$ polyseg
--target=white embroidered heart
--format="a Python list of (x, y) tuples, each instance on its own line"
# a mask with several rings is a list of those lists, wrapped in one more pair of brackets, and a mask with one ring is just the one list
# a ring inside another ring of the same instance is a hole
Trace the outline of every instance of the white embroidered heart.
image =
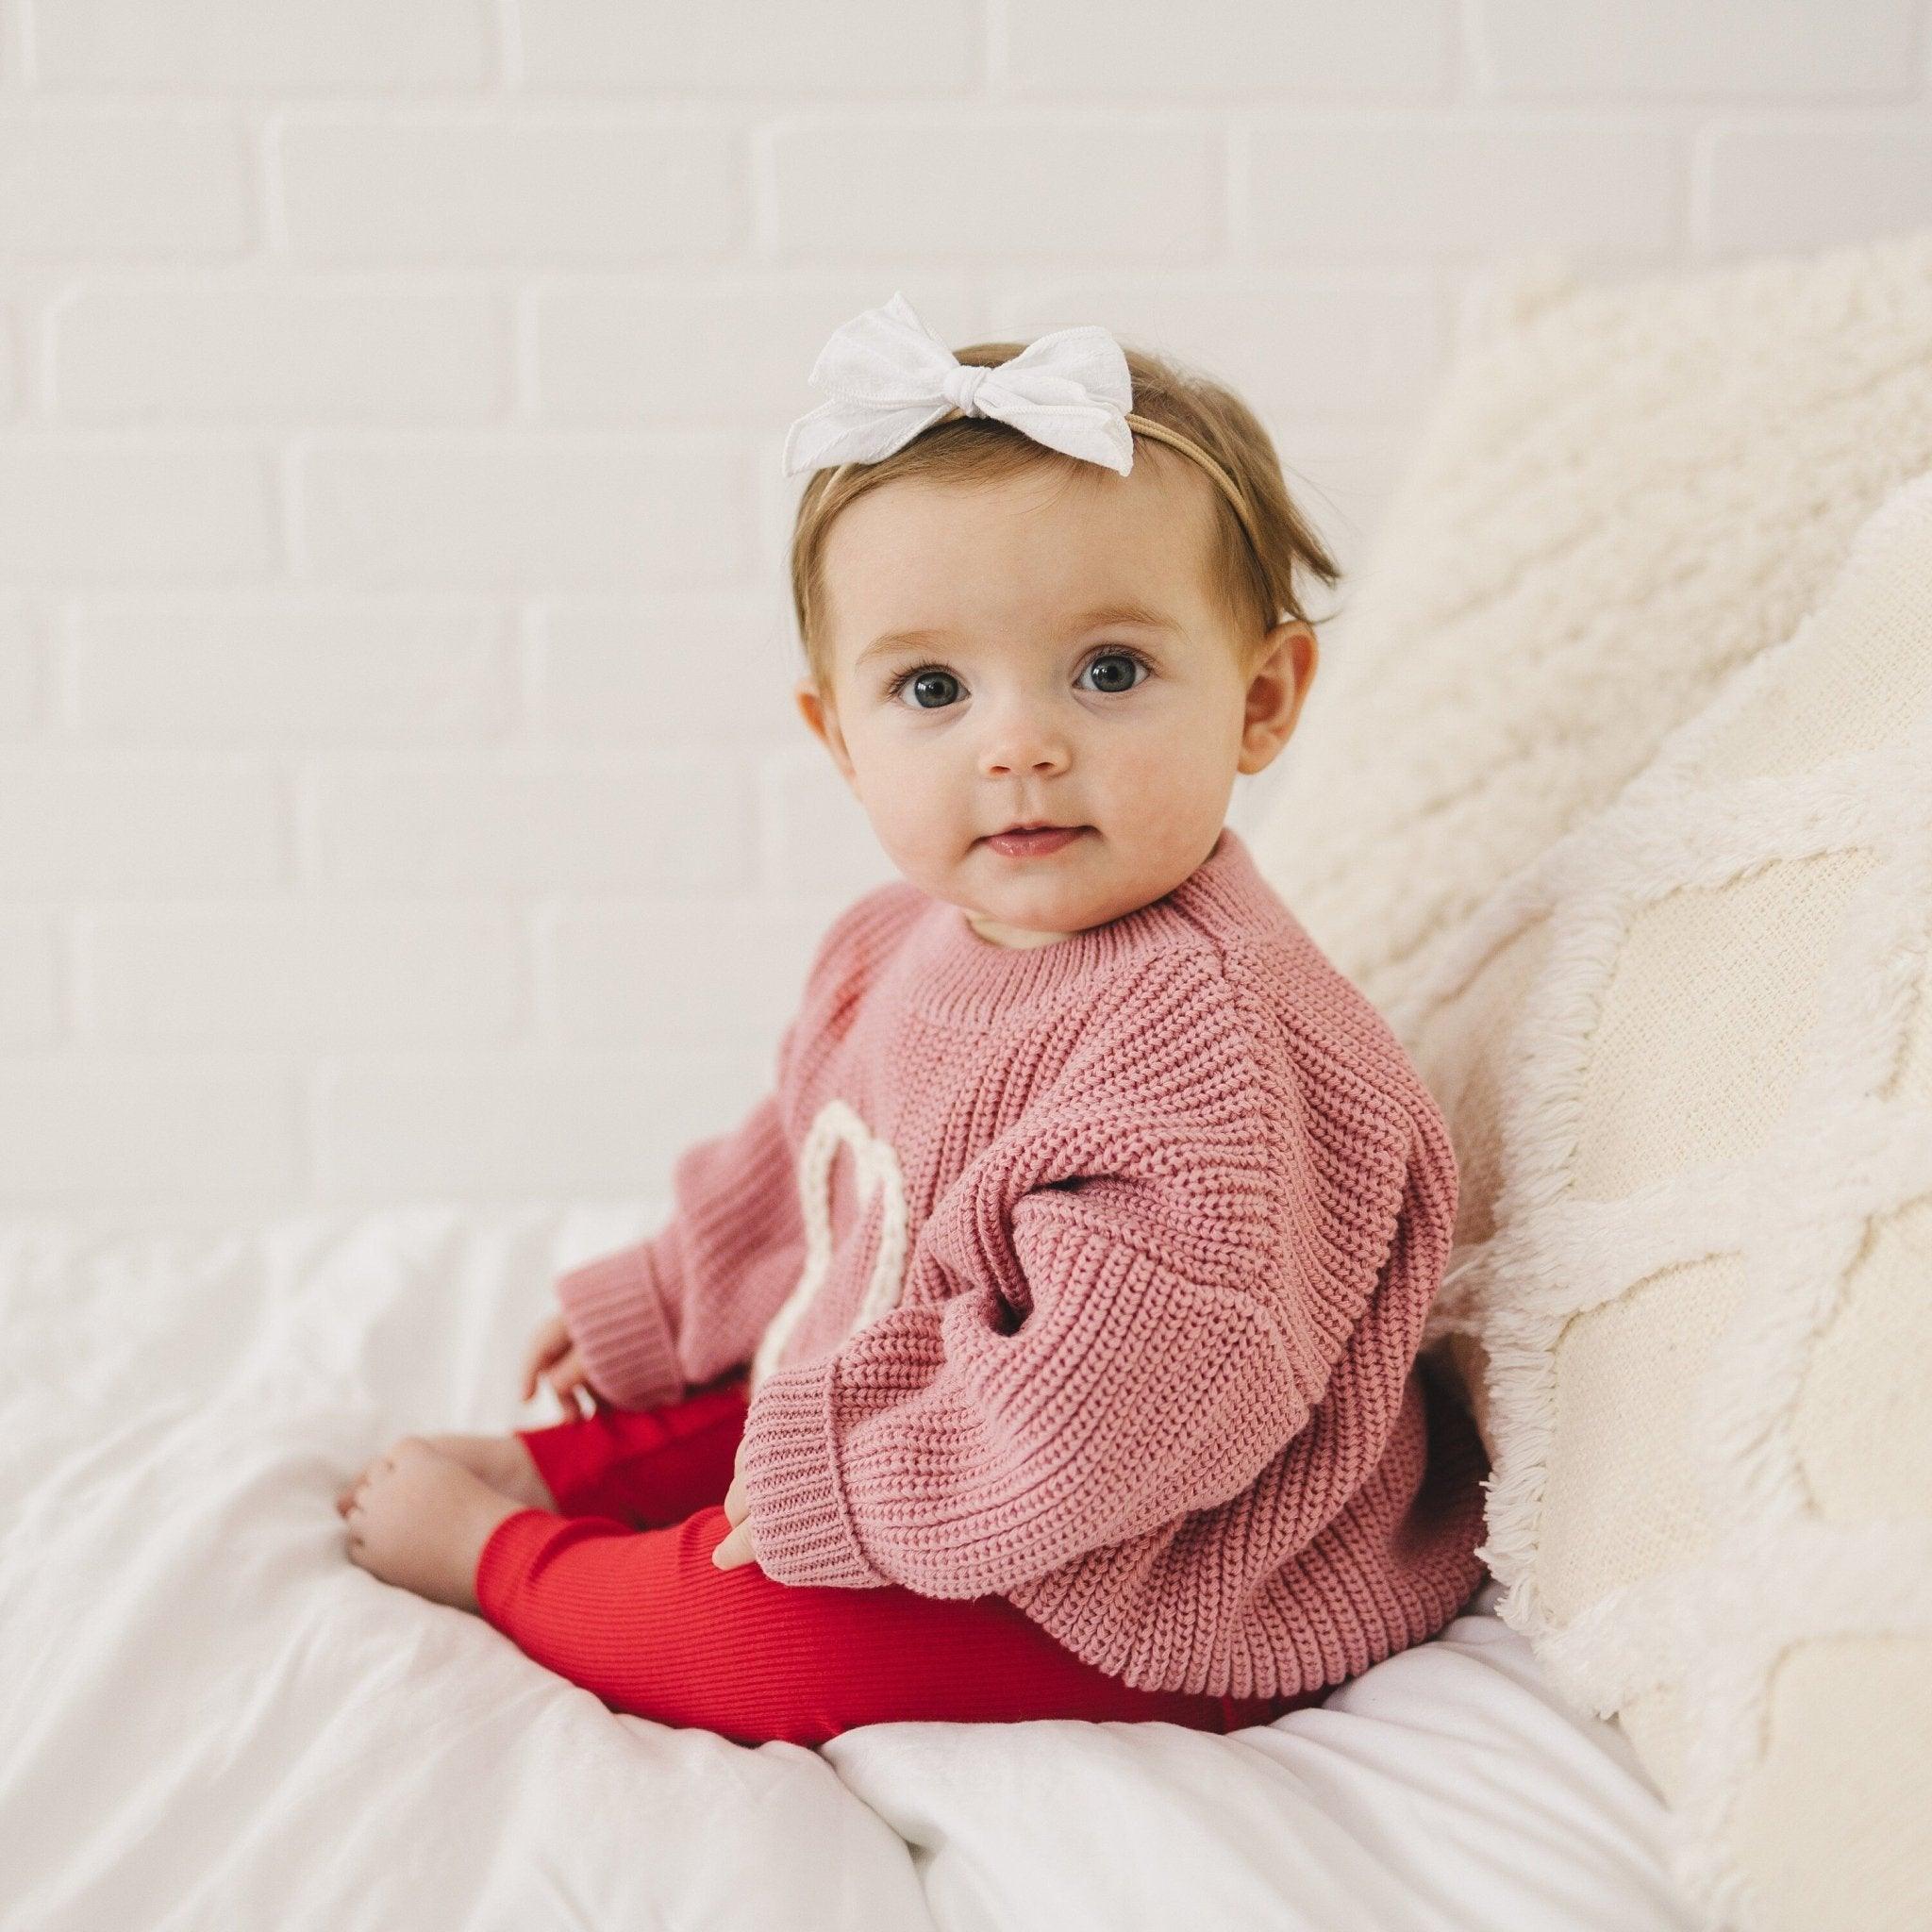
[(754, 1392), (783, 1352), (791, 1332), (830, 1271), (832, 1248), (831, 1204), (832, 1163), (841, 1144), (851, 1148), (855, 1160), (856, 1197), (861, 1221), (875, 1194), (884, 1193), (877, 1252), (863, 1298), (847, 1334), (855, 1333), (897, 1305), (907, 1256), (908, 1209), (904, 1178), (894, 1148), (873, 1133), (848, 1103), (833, 1098), (817, 1112), (800, 1148), (797, 1173), (801, 1215), (807, 1237), (806, 1258), (798, 1282), (761, 1337), (751, 1368), (747, 1392)]

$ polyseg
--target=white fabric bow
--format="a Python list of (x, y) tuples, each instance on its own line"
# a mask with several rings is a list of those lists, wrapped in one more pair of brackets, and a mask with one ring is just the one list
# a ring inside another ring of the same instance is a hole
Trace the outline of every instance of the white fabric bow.
[(785, 475), (843, 462), (877, 462), (953, 409), (1007, 423), (1044, 445), (1127, 475), (1133, 463), (1133, 432), (1124, 418), (1132, 401), (1132, 380), (1124, 353), (1112, 335), (1095, 325), (1072, 327), (1042, 335), (1013, 358), (992, 367), (963, 365), (917, 316), (902, 293), (895, 292), (889, 304), (863, 312), (837, 329), (823, 348), (808, 380), (834, 391), (832, 398), (791, 424), (782, 458)]

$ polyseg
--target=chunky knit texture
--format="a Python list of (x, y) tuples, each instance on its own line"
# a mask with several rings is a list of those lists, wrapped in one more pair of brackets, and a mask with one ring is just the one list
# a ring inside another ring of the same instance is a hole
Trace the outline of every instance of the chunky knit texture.
[(1198, 870), (1161, 901), (1046, 946), (1008, 950), (977, 936), (960, 908), (898, 880), (867, 893), (831, 924), (779, 1051), (777, 1085), (734, 1130), (689, 1148), (674, 1170), (675, 1212), (660, 1233), (564, 1274), (558, 1294), (593, 1387), (617, 1407), (651, 1407), (745, 1362), (753, 1369), (741, 1461), (752, 1550), (769, 1577), (797, 1586), (902, 1587), (937, 1598), (1002, 1594), (1078, 1656), (1137, 1688), (1256, 1697), (1332, 1685), (1444, 1627), (1481, 1580), (1483, 1448), (1466, 1413), (1415, 1361), (1424, 1319), (1447, 1260), (1457, 1191), (1454, 1153), (1435, 1101), (1376, 1009), (1324, 957), (1227, 826)]

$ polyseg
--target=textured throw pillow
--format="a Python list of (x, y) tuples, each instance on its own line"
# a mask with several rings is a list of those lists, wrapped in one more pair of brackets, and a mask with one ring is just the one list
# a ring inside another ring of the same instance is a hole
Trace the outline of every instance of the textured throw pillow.
[(1321, 944), (1378, 1001), (1446, 1107), (1462, 1172), (1456, 1255), (1431, 1335), (1450, 1341), (1494, 1460), (1486, 1559), (1508, 1588), (1499, 1607), (1580, 1703), (1619, 1717), (1676, 1812), (1682, 1878), (1718, 1923), (1748, 1928), (1932, 1924), (1927, 1687), (1932, 1687), (1932, 1152), (1925, 702), (1932, 463), (1932, 231), (1861, 248), (1603, 290), (1524, 280), (1452, 376), (1316, 690), (1254, 850)]
[(1469, 1138), (1462, 1173), (1487, 1231), (1457, 1259), (1430, 1331), (1454, 1333), (1493, 1449), (1485, 1560), (1508, 1590), (1499, 1608), (1576, 1702), (1620, 1720), (1675, 1810), (1683, 1880), (1724, 1924), (1799, 1931), (1932, 1925), (1932, 472), (1891, 499), (1859, 533), (1841, 577), (1791, 640), (1743, 668), (1616, 801), (1510, 880), (1461, 930), (1396, 1008), (1425, 1078)]
[(1856, 529), (1896, 486), (1932, 466), (1932, 228), (1879, 244), (1603, 287), (1581, 287), (1559, 267), (1500, 279), (1491, 328), (1451, 369), (1331, 641), (1257, 832), (1278, 859), (1277, 884), (1331, 958), (1378, 1003), (1398, 991), (1508, 874), (1606, 802), (1647, 763), (1667, 731), (1697, 711), (1728, 672), (1790, 635), (1838, 571)]

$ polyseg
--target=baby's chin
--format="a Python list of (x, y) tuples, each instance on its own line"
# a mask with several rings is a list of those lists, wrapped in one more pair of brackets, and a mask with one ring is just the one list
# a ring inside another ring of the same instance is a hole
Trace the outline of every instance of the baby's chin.
[(972, 862), (959, 869), (941, 895), (962, 906), (977, 925), (998, 927), (1001, 939), (1020, 944), (1061, 939), (1119, 918), (1159, 897), (1163, 887), (1114, 876), (1107, 867), (1072, 869), (1057, 877), (1052, 871), (1058, 855), (1038, 862), (1028, 860), (984, 862), (976, 853)]
[(1118, 844), (1093, 826), (1083, 826), (1078, 837), (1053, 852), (1015, 857), (997, 852), (970, 831), (937, 850), (930, 844), (895, 848), (881, 837), (898, 872), (928, 895), (958, 906), (979, 927), (994, 928), (1001, 942), (1027, 943), (1056, 940), (1115, 920), (1157, 899), (1168, 889), (1156, 867), (1123, 865)]
[(1046, 932), (1010, 926), (969, 911), (967, 917), (974, 929), (981, 939), (1007, 950), (1025, 950), (1056, 943), (1074, 936), (1071, 932)]

